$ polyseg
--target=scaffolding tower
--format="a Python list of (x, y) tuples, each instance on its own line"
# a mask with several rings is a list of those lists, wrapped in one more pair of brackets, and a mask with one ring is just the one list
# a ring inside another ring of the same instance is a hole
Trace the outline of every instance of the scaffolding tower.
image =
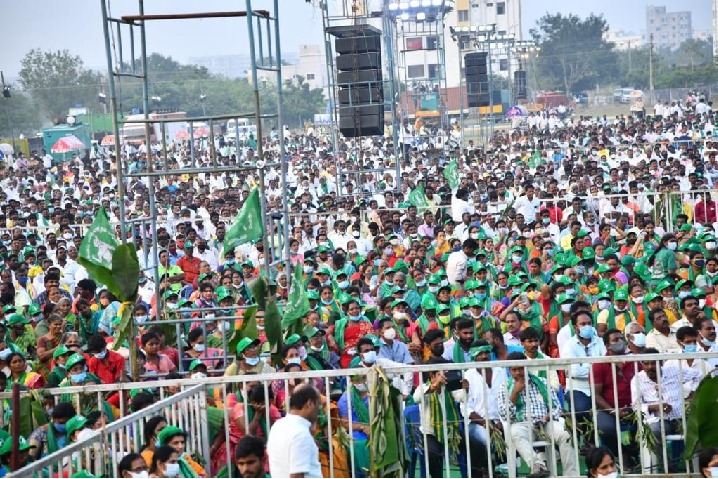
[[(394, 24), (396, 55), (398, 59), (397, 70), (399, 90), (398, 99), (398, 115), (401, 121), (409, 124), (400, 128), (413, 132), (405, 134), (413, 140), (405, 143), (405, 149), (412, 144), (428, 143), (430, 152), (448, 152), (452, 144), (450, 137), (449, 106), (445, 60), (445, 17), (454, 7), (454, 0), (428, 0), (408, 2), (395, 0), (385, 0), (385, 13)], [(457, 141), (454, 147), (459, 146)]]
[[(144, 266), (142, 273), (150, 273), (159, 289), (157, 230), (158, 220), (154, 180), (164, 177), (221, 173), (257, 172), (260, 178), (262, 217), (265, 227), (265, 247), (264, 272), (270, 281), (270, 266), (285, 261), (289, 272), (289, 220), (287, 168), (282, 127), (278, 128), (279, 162), (268, 161), (264, 154), (262, 127), (265, 120), (271, 119), (282, 126), (282, 98), (281, 55), (279, 25), (279, 0), (273, 0), (272, 10), (253, 9), (251, 0), (245, 0), (246, 10), (187, 13), (145, 14), (145, 0), (137, 0), (137, 14), (114, 17), (112, 13), (112, 0), (101, 0), (109, 90), (108, 100), (113, 120), (115, 159), (118, 179), (119, 217), (123, 244), (139, 235), (144, 245), (151, 244), (151, 252), (143, 246)], [(254, 105), (247, 105), (247, 110), (227, 115), (172, 119), (157, 119), (150, 116), (151, 104), (150, 89), (152, 81), (147, 66), (147, 24), (158, 21), (176, 21), (213, 18), (246, 21), (248, 33), (248, 48), (251, 59), (251, 75), (254, 91)], [(128, 163), (123, 157), (122, 131), (125, 124), (129, 123), (121, 110), (122, 81), (129, 78), (140, 79), (142, 88), (142, 120), (132, 119), (131, 124), (144, 123), (147, 154), (146, 170), (129, 172)], [(222, 164), (215, 146), (215, 126), (228, 120), (242, 118), (254, 119), (257, 127), (257, 162), (248, 166)], [(190, 165), (184, 167), (173, 167), (167, 149), (169, 123), (189, 123)], [(151, 216), (145, 218), (127, 219), (125, 208), (126, 184), (134, 180), (146, 184)], [(280, 167), (283, 193), (281, 215), (267, 215), (264, 175), (265, 169)], [(275, 74), (277, 106), (275, 111), (261, 111), (258, 72), (263, 70)], [(209, 158), (200, 159), (194, 149), (195, 126), (199, 124), (209, 124)], [(151, 146), (154, 128), (160, 129), (161, 152), (153, 154)], [(136, 341), (130, 341), (131, 367), (136, 380)], [(162, 316), (162, 301), (157, 300), (157, 317)], [(137, 337), (134, 323), (131, 337)]]
[[(377, 183), (381, 181), (385, 173), (390, 172), (395, 176), (396, 191), (400, 191), (400, 152), (398, 148), (398, 129), (396, 93), (396, 73), (394, 55), (394, 25), (389, 16), (383, 14), (383, 0), (319, 0), (319, 6), (322, 11), (324, 34), (324, 42), (327, 70), (329, 103), (332, 122), (332, 137), (334, 152), (337, 192), (338, 196), (344, 196), (348, 194), (345, 188), (345, 182), (352, 180), (356, 182), (357, 192), (362, 192), (362, 176), (372, 175)], [(353, 108), (353, 105), (342, 105), (340, 99), (341, 82), (338, 82), (335, 44), (336, 38), (346, 38), (352, 35), (359, 36), (364, 35), (368, 32), (380, 35), (382, 48), (382, 99), (384, 110), (384, 123), (391, 126), (386, 132), (390, 131), (387, 153), (392, 153), (395, 159), (393, 167), (385, 167), (383, 163), (377, 168), (370, 164), (368, 159), (362, 152), (366, 139), (359, 137), (346, 142), (346, 151), (351, 167), (344, 168), (338, 158), (343, 140), (338, 130), (342, 111)]]

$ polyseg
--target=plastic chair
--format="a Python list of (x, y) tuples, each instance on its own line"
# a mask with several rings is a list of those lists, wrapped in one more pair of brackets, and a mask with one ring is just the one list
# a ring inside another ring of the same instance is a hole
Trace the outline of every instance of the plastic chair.
[[(508, 423), (502, 421), (503, 428), (505, 436), (507, 465), (507, 469), (508, 477), (517, 477), (517, 458), (518, 454), (514, 446), (509, 432), (510, 428)], [(549, 469), (551, 477), (557, 477), (557, 472), (554, 466), (555, 462), (554, 457), (555, 452), (550, 440), (540, 440), (536, 441), (533, 441), (532, 445), (534, 449), (544, 448), (546, 452), (546, 464)], [(532, 464), (528, 464), (529, 468), (533, 466)]]
[[(685, 446), (685, 437), (681, 434), (670, 434), (665, 436), (667, 459), (666, 463), (671, 464), (671, 457), (679, 457)], [(645, 474), (655, 474), (655, 468), (664, 466), (663, 461), (659, 462), (657, 455), (642, 444), (641, 447), (641, 455), (643, 462), (643, 469)], [(661, 442), (658, 447), (663, 447)]]

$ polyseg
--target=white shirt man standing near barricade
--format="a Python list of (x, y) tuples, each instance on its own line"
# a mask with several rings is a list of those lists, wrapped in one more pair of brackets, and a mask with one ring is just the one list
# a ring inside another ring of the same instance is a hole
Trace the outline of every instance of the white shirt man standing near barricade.
[(322, 478), (322, 473), (319, 458), (319, 452), (310, 428), (316, 422), (321, 405), (321, 397), (319, 393), (313, 386), (305, 384), (296, 387), (289, 400), (289, 413), (273, 425), (269, 433), (266, 448), (269, 458), (270, 473), (272, 477), (285, 477)]

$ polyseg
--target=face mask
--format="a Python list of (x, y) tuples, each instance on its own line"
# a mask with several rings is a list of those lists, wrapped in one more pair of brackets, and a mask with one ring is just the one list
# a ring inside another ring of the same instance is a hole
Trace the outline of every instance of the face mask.
[(357, 254), (358, 250), (355, 248), (350, 248), (352, 249), (348, 249), (348, 253), (354, 255), (352, 254)]
[(590, 340), (595, 336), (596, 332), (595, 328), (591, 325), (585, 325), (587, 326), (582, 326), (579, 331), (579, 336), (583, 339)]
[(439, 286), (429, 286), (428, 288), (431, 293), (436, 294), (439, 290), (440, 289)]
[(559, 274), (557, 273), (553, 275), (553, 280), (557, 282), (561, 280), (564, 276), (563, 274)]
[(424, 287), (426, 284), (426, 280), (420, 280), (422, 281), (415, 282), (415, 286), (418, 287)]
[(688, 353), (693, 353), (697, 352), (697, 344), (693, 344), (691, 345), (683, 345), (683, 352)]
[(383, 334), (384, 339), (391, 341), (395, 339), (397, 335), (396, 329), (392, 328), (388, 328), (390, 329), (385, 330)]
[(613, 472), (605, 475), (599, 474), (598, 474), (597, 478), (617, 478), (618, 476), (618, 472), (616, 471)]
[(94, 357), (101, 360), (105, 358), (107, 355), (107, 350), (103, 350), (102, 352), (94, 354)]
[(138, 473), (135, 473), (131, 471), (127, 471), (133, 479), (144, 479), (149, 477), (149, 475), (148, 471), (142, 471)]
[(84, 383), (86, 379), (87, 373), (85, 372), (84, 372), (76, 374), (72, 374), (71, 377), (72, 382), (77, 383)]
[(179, 476), (180, 472), (180, 468), (179, 463), (176, 463), (172, 464), (166, 464), (165, 467), (164, 476), (167, 477), (175, 477)]
[(63, 424), (53, 423), (53, 426), (56, 431), (62, 433), (66, 432), (66, 424)]
[(702, 309), (705, 307), (706, 301), (705, 299), (699, 299), (699, 308)]
[(313, 352), (320, 352), (324, 349), (321, 347), (312, 346), (310, 347)]
[(686, 291), (681, 291), (678, 293), (678, 297), (682, 299), (690, 295), (690, 292)]
[(22, 277), (17, 279), (20, 285), (24, 286), (26, 285), (28, 281), (28, 277)]
[(448, 279), (443, 279), (440, 284), (443, 288), (444, 287), (449, 285), (449, 283)]
[(479, 235), (478, 233), (473, 233), (469, 236), (473, 239), (478, 241)]
[(705, 260), (695, 260), (694, 263), (696, 267), (702, 268), (705, 264)]
[(714, 342), (709, 340), (706, 338), (702, 338), (701, 341), (703, 345), (707, 347), (711, 347), (715, 344)]
[(646, 335), (643, 333), (636, 333), (632, 335), (632, 342), (635, 346), (640, 347), (645, 347), (646, 343)]
[(63, 234), (63, 238), (66, 240), (72, 240), (73, 236), (72, 234), (66, 233), (67, 234)]
[(205, 350), (205, 344), (201, 343), (193, 345), (193, 349), (197, 352), (204, 352)]
[(486, 294), (484, 293), (476, 293), (475, 292), (474, 297), (480, 301), (484, 300), (486, 298)]
[(392, 255), (393, 253), (393, 247), (387, 247), (384, 249), (384, 253), (387, 255)]
[(600, 300), (596, 303), (598, 304), (598, 308), (602, 310), (609, 309), (611, 305), (611, 301), (609, 300)]
[(668, 249), (672, 251), (675, 251), (677, 247), (677, 242), (673, 241), (667, 244)]
[(303, 269), (304, 273), (312, 273), (314, 271), (314, 267), (312, 266), (304, 266)]
[(249, 365), (250, 366), (256, 366), (259, 362), (259, 357), (256, 357), (252, 358), (245, 358), (245, 363)]
[(532, 291), (526, 293), (528, 299), (533, 300), (535, 300), (538, 296), (538, 292), (534, 291)]
[(442, 342), (442, 344), (435, 346), (431, 349), (432, 354), (437, 357), (441, 357), (444, 353), (444, 345)]
[(376, 267), (380, 266), (381, 262), (381, 260), (382, 259), (378, 258), (373, 261), (375, 262), (373, 262), (375, 267)]
[(611, 351), (617, 354), (623, 354), (625, 351), (625, 344), (623, 340), (619, 342), (611, 345), (610, 346)]
[(348, 317), (350, 320), (351, 321), (355, 321), (355, 322), (360, 320), (361, 319), (361, 315), (348, 315)]
[(135, 319), (136, 324), (140, 324), (146, 322), (147, 320), (147, 315), (144, 315), (140, 316), (136, 316)]
[(376, 362), (377, 356), (376, 351), (371, 350), (373, 351), (368, 351), (362, 354), (362, 358), (365, 363), (368, 364), (373, 364)]
[(340, 289), (344, 289), (348, 287), (349, 285), (349, 281), (345, 280), (337, 283), (337, 285)]
[(546, 225), (550, 224), (550, 218), (543, 218), (542, 221), (542, 223)]
[(706, 242), (705, 245), (706, 249), (710, 250), (714, 250), (716, 247), (716, 242), (710, 241), (708, 242)]
[(354, 386), (358, 392), (363, 393), (367, 392), (367, 385), (363, 383), (359, 384), (354, 384)]
[(359, 238), (360, 236), (360, 232), (356, 231), (352, 233), (354, 238)]
[(324, 305), (331, 305), (333, 303), (333, 299), (329, 299), (329, 300), (322, 299), (321, 302)]
[(302, 360), (306, 359), (307, 355), (306, 347), (304, 346), (300, 346), (298, 350), (299, 356), (301, 360)]
[(633, 297), (633, 302), (637, 304), (642, 304), (644, 300), (644, 298), (643, 296)]
[(562, 312), (567, 313), (569, 313), (571, 308), (571, 304), (569, 303), (565, 303), (567, 304), (561, 304), (560, 308)]
[(394, 312), (393, 314), (393, 318), (398, 320), (402, 320), (406, 319), (407, 314), (404, 312)]
[(8, 348), (4, 349), (5, 350), (0, 351), (0, 360), (6, 361), (5, 360), (10, 356), (8, 355), (12, 354), (12, 350)]
[(294, 357), (296, 358), (291, 358), (287, 360), (287, 364), (295, 364), (300, 365), (301, 363), (301, 359), (298, 357)]
[(177, 305), (176, 303), (172, 303), (168, 302), (167, 304), (166, 302), (166, 307), (171, 310), (173, 310), (177, 309)]
[(518, 263), (522, 261), (523, 257), (520, 255), (512, 255), (512, 260), (514, 263)]
[(192, 373), (190, 377), (193, 379), (198, 379), (205, 378), (207, 375), (203, 372), (194, 372), (196, 373)]

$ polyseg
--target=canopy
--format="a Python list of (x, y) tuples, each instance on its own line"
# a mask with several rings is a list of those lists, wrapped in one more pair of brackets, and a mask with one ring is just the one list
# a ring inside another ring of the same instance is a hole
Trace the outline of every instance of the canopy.
[(0, 151), (6, 156), (13, 155), (14, 153), (14, 149), (10, 144), (6, 143), (2, 143), (1, 145), (0, 143)]
[(114, 146), (115, 144), (115, 135), (105, 135), (102, 139), (100, 143), (101, 146)]
[(186, 130), (182, 129), (181, 129), (179, 130), (178, 130), (175, 136), (175, 140), (180, 141), (186, 141), (190, 139), (190, 135), (189, 134)]
[(204, 127), (199, 127), (194, 130), (194, 136), (197, 137), (205, 137), (209, 136), (209, 134), (208, 130)]
[(51, 148), (51, 153), (64, 153), (81, 150), (87, 149), (83, 142), (73, 135), (69, 135), (59, 139)]

